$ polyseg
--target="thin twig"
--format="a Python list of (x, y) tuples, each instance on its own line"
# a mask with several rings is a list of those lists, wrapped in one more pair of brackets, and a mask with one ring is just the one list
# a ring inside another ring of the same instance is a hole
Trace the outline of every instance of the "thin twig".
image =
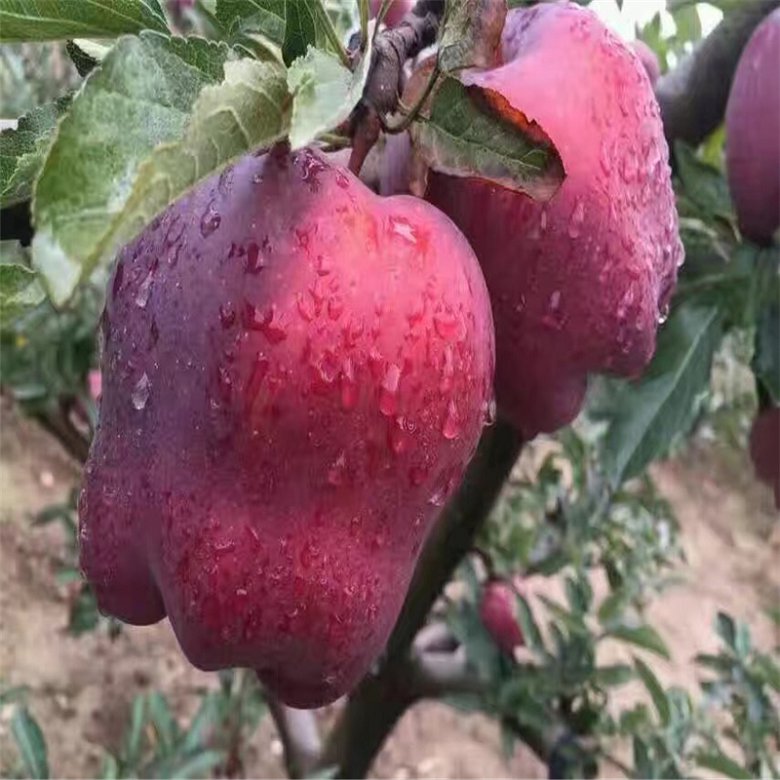
[(273, 696), (266, 694), (270, 712), (283, 745), (286, 770), (290, 778), (305, 778), (317, 764), (322, 750), (320, 737), (316, 720), (313, 712), (291, 708), (281, 703)]

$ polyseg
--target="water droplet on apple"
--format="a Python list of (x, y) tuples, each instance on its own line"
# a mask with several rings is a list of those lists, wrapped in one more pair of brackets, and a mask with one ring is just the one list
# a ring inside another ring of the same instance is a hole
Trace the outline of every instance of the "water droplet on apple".
[(447, 410), (442, 428), (442, 434), (445, 439), (452, 440), (456, 439), (459, 435), (461, 431), (461, 423), (457, 407), (454, 400), (450, 399), (448, 403)]
[(144, 372), (136, 384), (131, 395), (131, 401), (134, 408), (139, 411), (144, 409), (148, 401), (150, 395), (151, 383), (148, 375)]
[(212, 234), (218, 229), (221, 223), (221, 215), (217, 212), (213, 200), (208, 206), (201, 219), (200, 226), (201, 235), (205, 238), (209, 237)]
[(140, 284), (134, 300), (136, 305), (140, 308), (145, 308), (149, 300), (153, 279), (153, 272), (151, 269)]
[(398, 391), (401, 373), (400, 369), (397, 365), (390, 363), (387, 368), (380, 388), (379, 401), (379, 408), (381, 413), (386, 416), (390, 416), (395, 414), (397, 410), (398, 398)]

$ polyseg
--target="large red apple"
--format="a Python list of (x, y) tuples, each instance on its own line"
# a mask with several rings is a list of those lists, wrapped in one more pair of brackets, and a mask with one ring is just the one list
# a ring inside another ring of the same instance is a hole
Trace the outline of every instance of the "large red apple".
[(379, 198), (349, 173), (308, 150), (293, 155), (277, 150), (267, 156), (250, 156), (174, 205), (119, 254), (103, 317), (103, 384), (99, 427), (91, 450), (80, 506), (81, 563), (104, 611), (136, 625), (156, 622), (167, 614), (186, 655), (199, 668), (250, 667), (290, 706), (309, 707), (327, 703), (353, 687), (382, 649), (399, 612), (420, 547), (438, 511), (459, 480), (479, 438), (492, 393), (493, 337), (489, 300), (477, 262), (465, 239), (446, 217), (425, 202), (411, 197)]
[(780, 225), (780, 9), (776, 9), (756, 28), (740, 58), (732, 83), (725, 115), (726, 139), (726, 157), (729, 186), (742, 232), (757, 243), (769, 244)]
[(426, 197), (454, 220), (470, 241), (482, 266), (491, 296), (496, 332), (496, 393), (499, 406), (526, 437), (567, 424), (580, 410), (589, 372), (609, 372), (626, 376), (637, 376), (653, 354), (657, 324), (664, 317), (683, 255), (665, 142), (657, 102), (638, 58), (588, 10), (565, 2), (509, 12), (502, 38), (502, 64), (493, 69), (463, 73), (463, 81), (491, 90), (545, 129), (561, 155), (567, 178), (552, 200), (546, 204), (479, 179), (459, 178), (432, 172)]

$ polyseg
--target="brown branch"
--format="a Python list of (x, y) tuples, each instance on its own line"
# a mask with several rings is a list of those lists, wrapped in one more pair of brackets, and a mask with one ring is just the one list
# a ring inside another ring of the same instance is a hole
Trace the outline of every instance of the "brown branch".
[(729, 12), (709, 36), (699, 42), (692, 52), (684, 57), (675, 69), (662, 76), (656, 84), (656, 95), (660, 106), (666, 137), (673, 152), (673, 142), (678, 139), (695, 147), (718, 127), (724, 115), (733, 76), (740, 56), (751, 34), (765, 16), (780, 5), (780, 0), (749, 0)]
[(312, 711), (294, 709), (281, 704), (277, 699), (266, 692), (268, 707), (283, 745), (286, 770), (290, 778), (302, 778), (308, 776), (317, 764), (321, 751), (321, 741), (315, 716)]
[(33, 417), (47, 432), (57, 439), (66, 451), (81, 464), (85, 463), (89, 452), (90, 441), (73, 423), (66, 408), (61, 405), (54, 409), (47, 409), (34, 412)]

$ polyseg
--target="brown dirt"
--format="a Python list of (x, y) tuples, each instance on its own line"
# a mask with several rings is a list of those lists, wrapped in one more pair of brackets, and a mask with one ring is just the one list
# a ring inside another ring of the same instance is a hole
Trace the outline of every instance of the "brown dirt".
[[(214, 676), (196, 671), (182, 658), (167, 623), (124, 631), (113, 641), (101, 630), (76, 639), (66, 634), (66, 590), (56, 582), (55, 573), (65, 553), (65, 538), (60, 528), (32, 528), (30, 514), (63, 498), (78, 478), (78, 469), (43, 432), (2, 403), (0, 477), (0, 685), (27, 685), (30, 692), (28, 704), (47, 735), (51, 772), (60, 777), (90, 777), (99, 772), (103, 748), (115, 749), (120, 741), (132, 699), (139, 692), (155, 689), (163, 691), (178, 714), (189, 715), (196, 703), (196, 690), (215, 685)], [(745, 458), (724, 458), (712, 448), (689, 450), (685, 456), (655, 467), (653, 474), (663, 494), (671, 501), (680, 522), (688, 561), (681, 571), (684, 581), (654, 602), (649, 617), (669, 643), (674, 661), (654, 666), (664, 680), (695, 689), (695, 673), (690, 660), (695, 653), (714, 649), (713, 617), (719, 608), (751, 623), (756, 643), (766, 647), (778, 639), (761, 609), (780, 600), (780, 549), (780, 534), (768, 492), (752, 481)], [(501, 757), (498, 727), (486, 717), (459, 713), (442, 704), (425, 702), (407, 713), (379, 756), (372, 774), (377, 778), (546, 776), (546, 768), (522, 748), (507, 762)], [(247, 749), (246, 774), (253, 777), (281, 776), (280, 745), (270, 719), (265, 718)], [(0, 711), (0, 775), (14, 766), (8, 732), (10, 707)], [(609, 655), (627, 656), (624, 648), (609, 649)], [(621, 699), (637, 694), (628, 687)]]

